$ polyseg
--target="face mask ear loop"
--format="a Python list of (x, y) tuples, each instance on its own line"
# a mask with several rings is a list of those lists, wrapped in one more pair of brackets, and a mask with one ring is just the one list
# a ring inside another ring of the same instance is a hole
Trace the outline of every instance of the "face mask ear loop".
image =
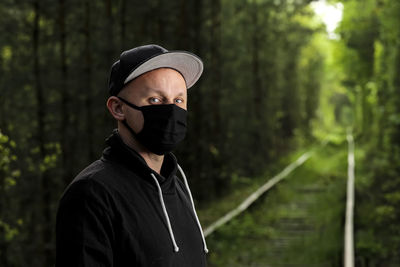
[(136, 140), (137, 138), (137, 133), (135, 133), (133, 129), (129, 126), (125, 118), (122, 122), (124, 125), (130, 132), (135, 138)]
[[(135, 133), (133, 129), (129, 126), (126, 119), (125, 118), (122, 122), (124, 125), (130, 132), (135, 138), (135, 139), (139, 139), (137, 137), (137, 133)], [(121, 97), (117, 96), (118, 99), (119, 97), (119, 99), (130, 107), (138, 110), (141, 110), (141, 107), (139, 107), (133, 104)]]
[(133, 108), (137, 110), (142, 110), (142, 108), (133, 104), (130, 102), (121, 97), (117, 96), (118, 100), (119, 99), (127, 105), (132, 108)]

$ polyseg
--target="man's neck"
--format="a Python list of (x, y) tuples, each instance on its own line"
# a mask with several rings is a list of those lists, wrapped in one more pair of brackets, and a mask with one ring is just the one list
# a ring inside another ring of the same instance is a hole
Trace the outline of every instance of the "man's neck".
[(140, 155), (141, 155), (149, 167), (159, 174), (161, 174), (160, 173), (164, 158), (164, 155), (158, 155), (151, 152), (142, 145), (136, 140), (132, 137), (131, 133), (124, 127), (118, 127), (119, 134), (124, 143), (134, 150)]

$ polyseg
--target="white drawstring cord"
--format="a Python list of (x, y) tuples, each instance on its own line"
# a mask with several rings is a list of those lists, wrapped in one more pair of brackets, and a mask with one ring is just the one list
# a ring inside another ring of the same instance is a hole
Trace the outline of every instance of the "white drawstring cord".
[(204, 246), (204, 252), (208, 254), (208, 250), (204, 235), (200, 222), (197, 215), (194, 203), (190, 189), (185, 175), (182, 169), (178, 164), (177, 166), (182, 176), (191, 201), (192, 207), (196, 220), (197, 224), (201, 234), (202, 239)]
[(177, 252), (179, 251), (179, 247), (177, 246), (173, 232), (166, 207), (164, 202), (161, 188), (157, 179), (153, 173), (151, 173), (151, 175), (153, 178), (157, 186), (159, 195), (160, 202), (164, 213), (165, 218), (167, 222), (167, 225), (170, 236), (174, 247), (174, 251)]

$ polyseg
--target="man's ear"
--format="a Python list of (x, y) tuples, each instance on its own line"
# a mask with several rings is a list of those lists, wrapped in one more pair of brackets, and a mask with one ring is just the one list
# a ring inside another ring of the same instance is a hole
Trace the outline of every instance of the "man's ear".
[(108, 109), (111, 114), (117, 121), (121, 121), (125, 120), (125, 116), (122, 109), (122, 104), (120, 100), (115, 96), (112, 96), (108, 98), (106, 105)]

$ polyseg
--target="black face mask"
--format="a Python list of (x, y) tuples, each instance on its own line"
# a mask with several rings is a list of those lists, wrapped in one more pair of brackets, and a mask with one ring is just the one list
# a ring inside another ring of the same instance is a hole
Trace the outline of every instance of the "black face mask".
[(123, 121), (124, 125), (128, 128), (132, 135), (143, 145), (149, 150), (155, 154), (162, 155), (173, 150), (184, 138), (186, 134), (186, 125), (187, 111), (174, 104), (154, 105), (148, 105), (139, 107), (131, 103), (120, 97), (117, 97), (130, 107), (141, 111), (144, 118), (144, 123), (143, 128), (139, 133), (135, 133), (131, 127), (127, 124), (126, 120)]

